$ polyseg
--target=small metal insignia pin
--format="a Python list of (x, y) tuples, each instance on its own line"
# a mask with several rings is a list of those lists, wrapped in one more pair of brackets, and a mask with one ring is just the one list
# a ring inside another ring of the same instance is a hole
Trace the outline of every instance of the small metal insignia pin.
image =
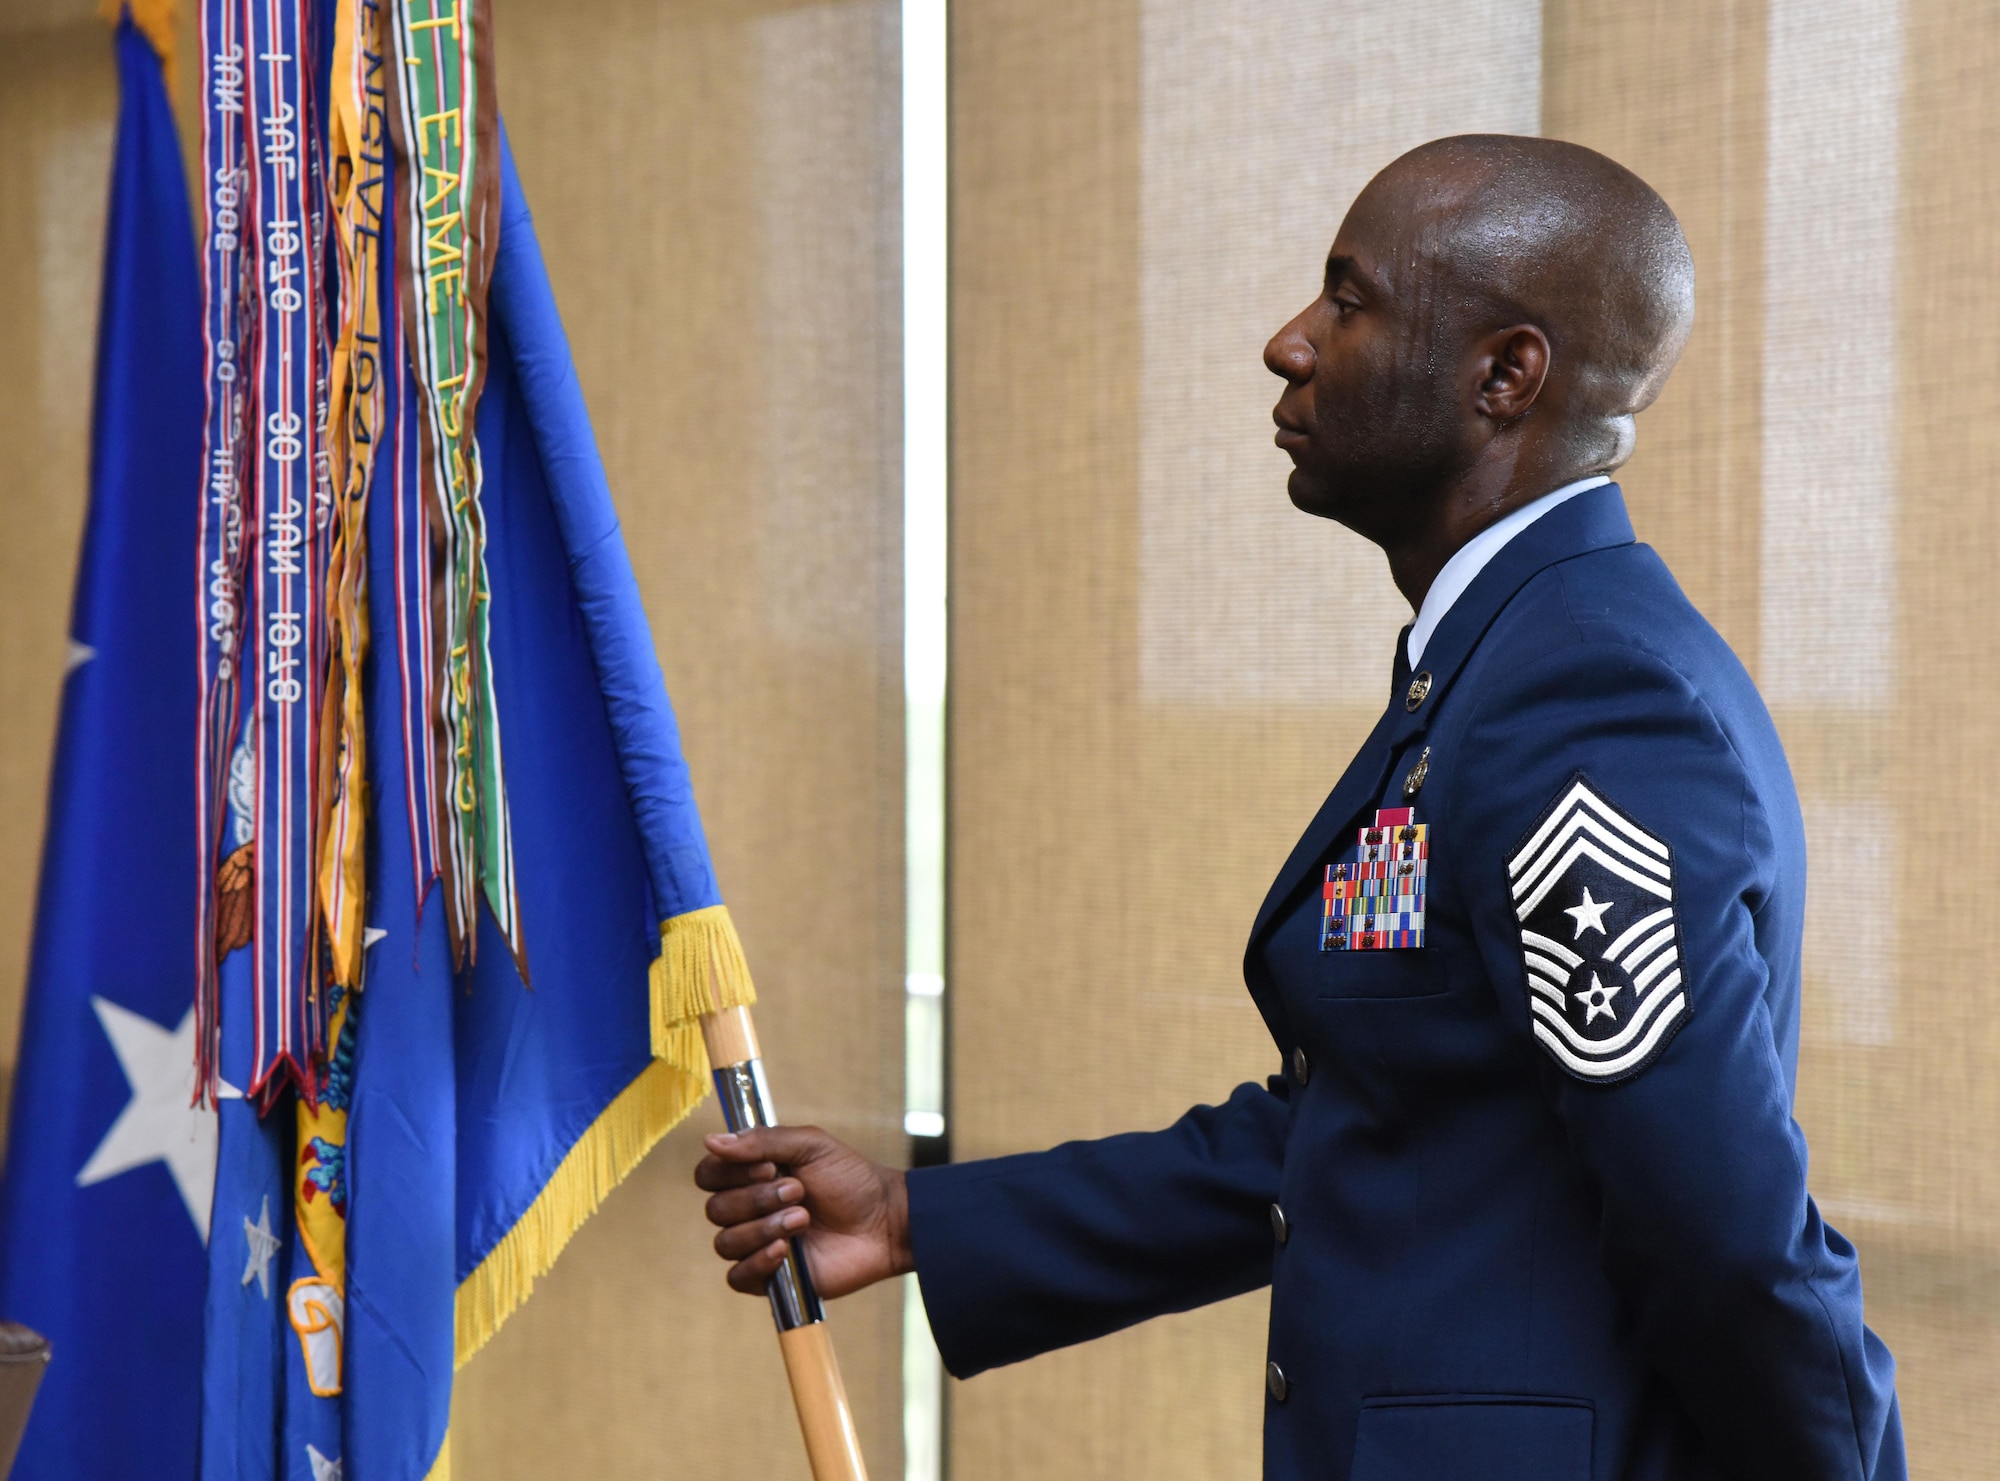
[(1415, 675), (1410, 684), (1406, 696), (1406, 710), (1414, 712), (1421, 706), (1431, 689), (1433, 681), (1430, 671), (1422, 671)]
[(1406, 777), (1402, 791), (1403, 798), (1406, 802), (1415, 798), (1427, 778), (1430, 748), (1427, 744), (1422, 750), (1416, 763)]

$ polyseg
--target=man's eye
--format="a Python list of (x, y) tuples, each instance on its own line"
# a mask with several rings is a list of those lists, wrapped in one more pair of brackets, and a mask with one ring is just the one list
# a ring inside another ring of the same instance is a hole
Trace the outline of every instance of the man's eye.
[(1356, 301), (1343, 296), (1336, 296), (1330, 301), (1342, 319), (1359, 310), (1360, 304)]

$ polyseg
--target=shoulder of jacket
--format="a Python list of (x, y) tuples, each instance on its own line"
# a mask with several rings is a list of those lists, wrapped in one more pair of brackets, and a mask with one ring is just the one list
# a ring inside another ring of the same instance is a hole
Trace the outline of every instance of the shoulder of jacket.
[(1480, 670), (1480, 688), (1558, 655), (1569, 654), (1568, 661), (1584, 665), (1619, 662), (1621, 653), (1652, 660), (1681, 676), (1691, 689), (1700, 689), (1700, 677), (1685, 660), (1700, 643), (1688, 641), (1707, 627), (1654, 554), (1642, 547), (1625, 546), (1591, 552), (1546, 566), (1527, 580), (1495, 616), (1469, 659), (1468, 668)]
[(1727, 643), (1686, 596), (1660, 557), (1650, 547), (1636, 544), (1595, 550), (1549, 565), (1528, 580), (1495, 618), (1473, 659), (1491, 678), (1502, 679), (1529, 664), (1568, 650), (1570, 661), (1586, 668), (1598, 664), (1656, 666), (1671, 685), (1720, 709), (1735, 703), (1751, 681)]

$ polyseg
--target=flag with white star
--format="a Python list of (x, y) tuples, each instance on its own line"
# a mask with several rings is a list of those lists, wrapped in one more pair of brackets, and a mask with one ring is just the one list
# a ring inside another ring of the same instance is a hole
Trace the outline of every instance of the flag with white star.
[(194, 550), (202, 471), (201, 290), (182, 158), (157, 54), (127, 19), (115, 37), (121, 91), (99, 320), (89, 503), (70, 626), (19, 1061), (0, 1196), (0, 1312), (47, 1335), (55, 1351), (12, 1475), (20, 1481), (194, 1474), (205, 1244), (210, 1234), (217, 1137), (215, 1110), (194, 1106), (195, 813), (191, 787), (197, 709), (189, 621), (198, 601), (194, 561), (161, 554)]
[(1527, 834), (1508, 863), (1510, 893), (1519, 927), (1532, 1033), (1559, 1066), (1582, 1080), (1610, 1083), (1635, 1076), (1654, 1060), (1685, 1022), (1690, 1009), (1683, 979), (1671, 848), (1613, 805), (1580, 772), (1569, 781)]

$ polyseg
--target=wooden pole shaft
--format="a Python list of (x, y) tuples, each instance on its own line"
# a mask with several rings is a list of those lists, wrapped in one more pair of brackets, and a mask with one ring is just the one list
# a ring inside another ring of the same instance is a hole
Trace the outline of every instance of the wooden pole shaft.
[[(811, 1294), (801, 1240), (792, 1240), (797, 1269), (778, 1272), (792, 1298), (782, 1301), (775, 1284), (772, 1299), (779, 1326), (779, 1341), (814, 1481), (867, 1481), (866, 1469), (828, 1326), (819, 1316), (818, 1299)], [(737, 1007), (701, 1018), (704, 1040), (730, 1130), (776, 1124), (764, 1079), (759, 1044), (749, 1009)], [(785, 1308), (799, 1308), (787, 1317)]]
[(866, 1469), (827, 1323), (819, 1322), (778, 1333), (780, 1345), (814, 1481), (866, 1481)]
[(735, 1007), (701, 1017), (701, 1025), (711, 1066), (718, 1068), (761, 1059), (761, 1048), (750, 1011), (747, 1007)]

